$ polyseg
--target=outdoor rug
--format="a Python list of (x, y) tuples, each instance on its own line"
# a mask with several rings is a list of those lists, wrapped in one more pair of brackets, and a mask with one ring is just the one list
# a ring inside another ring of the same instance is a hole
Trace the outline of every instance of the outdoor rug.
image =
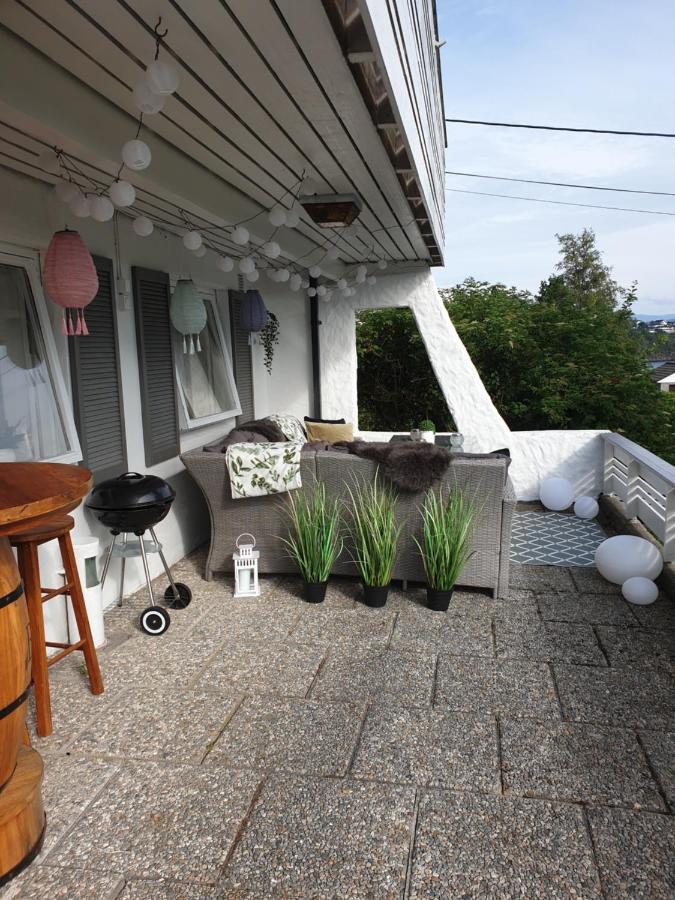
[(582, 520), (573, 515), (553, 512), (519, 511), (514, 513), (510, 559), (513, 563), (528, 565), (593, 566), (596, 547), (606, 539), (606, 534), (595, 520)]

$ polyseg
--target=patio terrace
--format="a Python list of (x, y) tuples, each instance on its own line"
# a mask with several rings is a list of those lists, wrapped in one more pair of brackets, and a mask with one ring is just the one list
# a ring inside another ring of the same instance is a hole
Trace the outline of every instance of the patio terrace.
[(155, 641), (138, 632), (135, 620), (148, 599), (142, 591), (107, 615), (108, 647), (99, 654), (107, 690), (101, 697), (92, 697), (72, 656), (52, 670), (53, 737), (35, 742), (44, 758), (48, 829), (42, 854), (1, 896), (90, 898), (333, 897), (671, 897), (673, 884), (675, 788), (673, 772), (675, 694), (671, 677), (675, 608), (666, 598), (649, 607), (630, 607), (594, 570), (514, 565), (510, 600), (494, 600), (481, 593), (457, 592), (447, 616), (424, 609), (422, 589), (394, 592), (384, 610), (370, 610), (357, 603), (358, 585), (346, 579), (332, 579), (326, 604), (315, 608), (300, 601), (300, 581), (292, 577), (266, 577), (260, 600), (233, 600), (229, 580), (202, 581), (203, 556), (199, 552), (175, 565), (174, 574), (193, 587), (194, 601), (186, 610), (172, 613), (172, 628)]

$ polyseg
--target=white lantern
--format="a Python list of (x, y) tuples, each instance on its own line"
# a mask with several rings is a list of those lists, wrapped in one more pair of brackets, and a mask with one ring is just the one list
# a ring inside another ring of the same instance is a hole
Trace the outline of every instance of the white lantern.
[(163, 96), (153, 91), (145, 80), (143, 79), (135, 85), (133, 92), (133, 99), (136, 106), (144, 115), (153, 115), (158, 113), (163, 109), (165, 101)]
[(327, 293), (327, 289), (325, 285), (322, 284), (317, 286), (316, 291), (316, 292), (319, 297), (323, 297)]
[(148, 86), (153, 93), (161, 95), (169, 95), (175, 92), (179, 85), (179, 74), (175, 67), (163, 60), (157, 59), (148, 65), (145, 78)]
[(136, 138), (125, 143), (122, 148), (122, 160), (127, 167), (135, 171), (145, 170), (150, 164), (152, 157), (150, 149), (146, 143)]
[(310, 277), (314, 278), (318, 278), (322, 273), (321, 268), (317, 265), (313, 265), (308, 269)]
[(381, 258), (378, 262), (378, 268), (381, 270), (385, 270), (387, 267), (387, 261)]
[(78, 192), (71, 200), (68, 205), (72, 213), (76, 216), (81, 218), (85, 218), (90, 215), (91, 209), (89, 196), (82, 193), (83, 192)]
[(276, 282), (278, 281), (278, 269), (271, 267), (266, 270), (267, 276), (271, 281)]
[(309, 279), (305, 277), (306, 278), (302, 278), (301, 283), (302, 288), (306, 288), (309, 287)]
[(290, 228), (296, 228), (300, 221), (300, 212), (295, 204), (291, 209), (286, 211), (286, 226)]
[(307, 292), (309, 297), (313, 297), (316, 296), (317, 292), (316, 288), (312, 286), (310, 287), (309, 287)]
[(289, 281), (290, 277), (290, 272), (287, 268), (283, 268), (278, 271), (277, 276), (277, 280), (282, 283)]
[(340, 278), (337, 282), (337, 286), (339, 289), (344, 291), (348, 287), (346, 279), (342, 278)]
[(326, 291), (325, 295), (322, 298), (324, 302), (329, 302), (332, 298), (332, 291)]
[(135, 218), (132, 224), (132, 227), (135, 233), (139, 236), (146, 237), (153, 233), (154, 227), (153, 222), (147, 217), (142, 215)]
[(256, 282), (259, 278), (259, 271), (254, 269), (253, 271), (246, 274), (245, 277), (248, 282)]
[(287, 218), (285, 209), (280, 206), (275, 206), (268, 212), (268, 219), (271, 225), (275, 227), (280, 227), (286, 224)]
[(248, 229), (242, 226), (237, 226), (232, 233), (232, 239), (234, 243), (240, 246), (244, 246), (248, 243), (250, 235)]
[(629, 602), (636, 605), (648, 605), (656, 601), (659, 593), (658, 586), (651, 580), (644, 577), (636, 576), (626, 580), (622, 586), (622, 593), (625, 599)]
[(367, 266), (363, 264), (362, 264), (357, 267), (356, 273), (357, 277), (361, 277), (364, 278), (367, 274)]
[(642, 577), (653, 581), (659, 576), (663, 567), (663, 561), (660, 549), (646, 539), (631, 535), (617, 535), (605, 540), (597, 549), (595, 555), (595, 565), (602, 576), (609, 581), (621, 585), (633, 577)]
[(65, 180), (60, 180), (55, 183), (54, 189), (57, 196), (63, 203), (68, 203), (75, 198), (80, 192), (78, 186), (73, 182)]
[(331, 245), (326, 252), (327, 258), (331, 260), (337, 260), (339, 257), (339, 250), (337, 246)]
[(583, 519), (594, 519), (598, 514), (599, 510), (599, 506), (597, 502), (593, 497), (585, 495), (578, 498), (577, 499), (574, 504), (574, 512), (577, 517)]
[(194, 251), (198, 250), (202, 244), (202, 236), (197, 230), (190, 230), (185, 232), (182, 239), (184, 247), (189, 250)]
[[(256, 597), (260, 595), (258, 571), (258, 562), (260, 553), (254, 549), (256, 544), (254, 536), (248, 533), (244, 533), (237, 538), (236, 543), (237, 550), (232, 556), (234, 564), (234, 597)], [(250, 538), (251, 542), (245, 541), (246, 538)]]
[(218, 256), (216, 260), (216, 265), (221, 271), (226, 272), (231, 272), (234, 267), (234, 263), (233, 259), (228, 256)]
[(249, 274), (255, 270), (255, 263), (252, 257), (246, 256), (240, 259), (238, 267), (241, 274)]
[(124, 180), (117, 180), (110, 186), (109, 193), (110, 198), (116, 207), (127, 207), (134, 204), (136, 197), (136, 193), (134, 187), (128, 182)]
[(203, 258), (207, 253), (207, 249), (202, 243), (194, 253), (195, 257), (199, 258)]
[(264, 244), (262, 249), (264, 254), (268, 257), (272, 259), (278, 258), (281, 252), (280, 245), (276, 241), (270, 240)]
[(367, 282), (370, 286), (375, 284), (377, 280), (376, 276), (371, 274), (372, 275), (367, 276)]
[(366, 281), (366, 277), (365, 273), (357, 271), (356, 275), (355, 276), (355, 282), (359, 284), (361, 284), (365, 282)]
[(297, 291), (301, 288), (302, 278), (298, 273), (294, 273), (294, 274), (290, 276), (289, 286), (292, 291)]
[(104, 222), (110, 220), (114, 214), (114, 207), (110, 199), (104, 196), (94, 196), (90, 202), (90, 214), (95, 221)]
[(540, 486), (539, 497), (541, 502), (548, 510), (561, 511), (570, 507), (574, 500), (574, 492), (572, 484), (566, 479), (558, 477), (545, 478)]

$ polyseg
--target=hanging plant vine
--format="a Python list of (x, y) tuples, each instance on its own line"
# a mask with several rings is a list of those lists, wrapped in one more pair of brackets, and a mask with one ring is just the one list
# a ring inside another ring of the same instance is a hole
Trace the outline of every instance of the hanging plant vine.
[(268, 320), (266, 325), (259, 333), (261, 343), (264, 349), (264, 364), (270, 376), (272, 372), (272, 366), (274, 355), (274, 347), (279, 341), (279, 322), (277, 316), (272, 312), (268, 310)]

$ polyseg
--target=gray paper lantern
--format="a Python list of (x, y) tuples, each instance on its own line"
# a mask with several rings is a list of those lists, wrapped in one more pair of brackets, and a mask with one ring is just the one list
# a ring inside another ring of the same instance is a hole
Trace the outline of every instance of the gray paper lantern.
[(195, 350), (200, 351), (199, 333), (203, 330), (207, 322), (207, 313), (205, 305), (196, 288), (192, 279), (179, 279), (171, 297), (170, 310), (170, 317), (173, 325), (179, 333), (183, 334), (183, 352), (193, 354)]

